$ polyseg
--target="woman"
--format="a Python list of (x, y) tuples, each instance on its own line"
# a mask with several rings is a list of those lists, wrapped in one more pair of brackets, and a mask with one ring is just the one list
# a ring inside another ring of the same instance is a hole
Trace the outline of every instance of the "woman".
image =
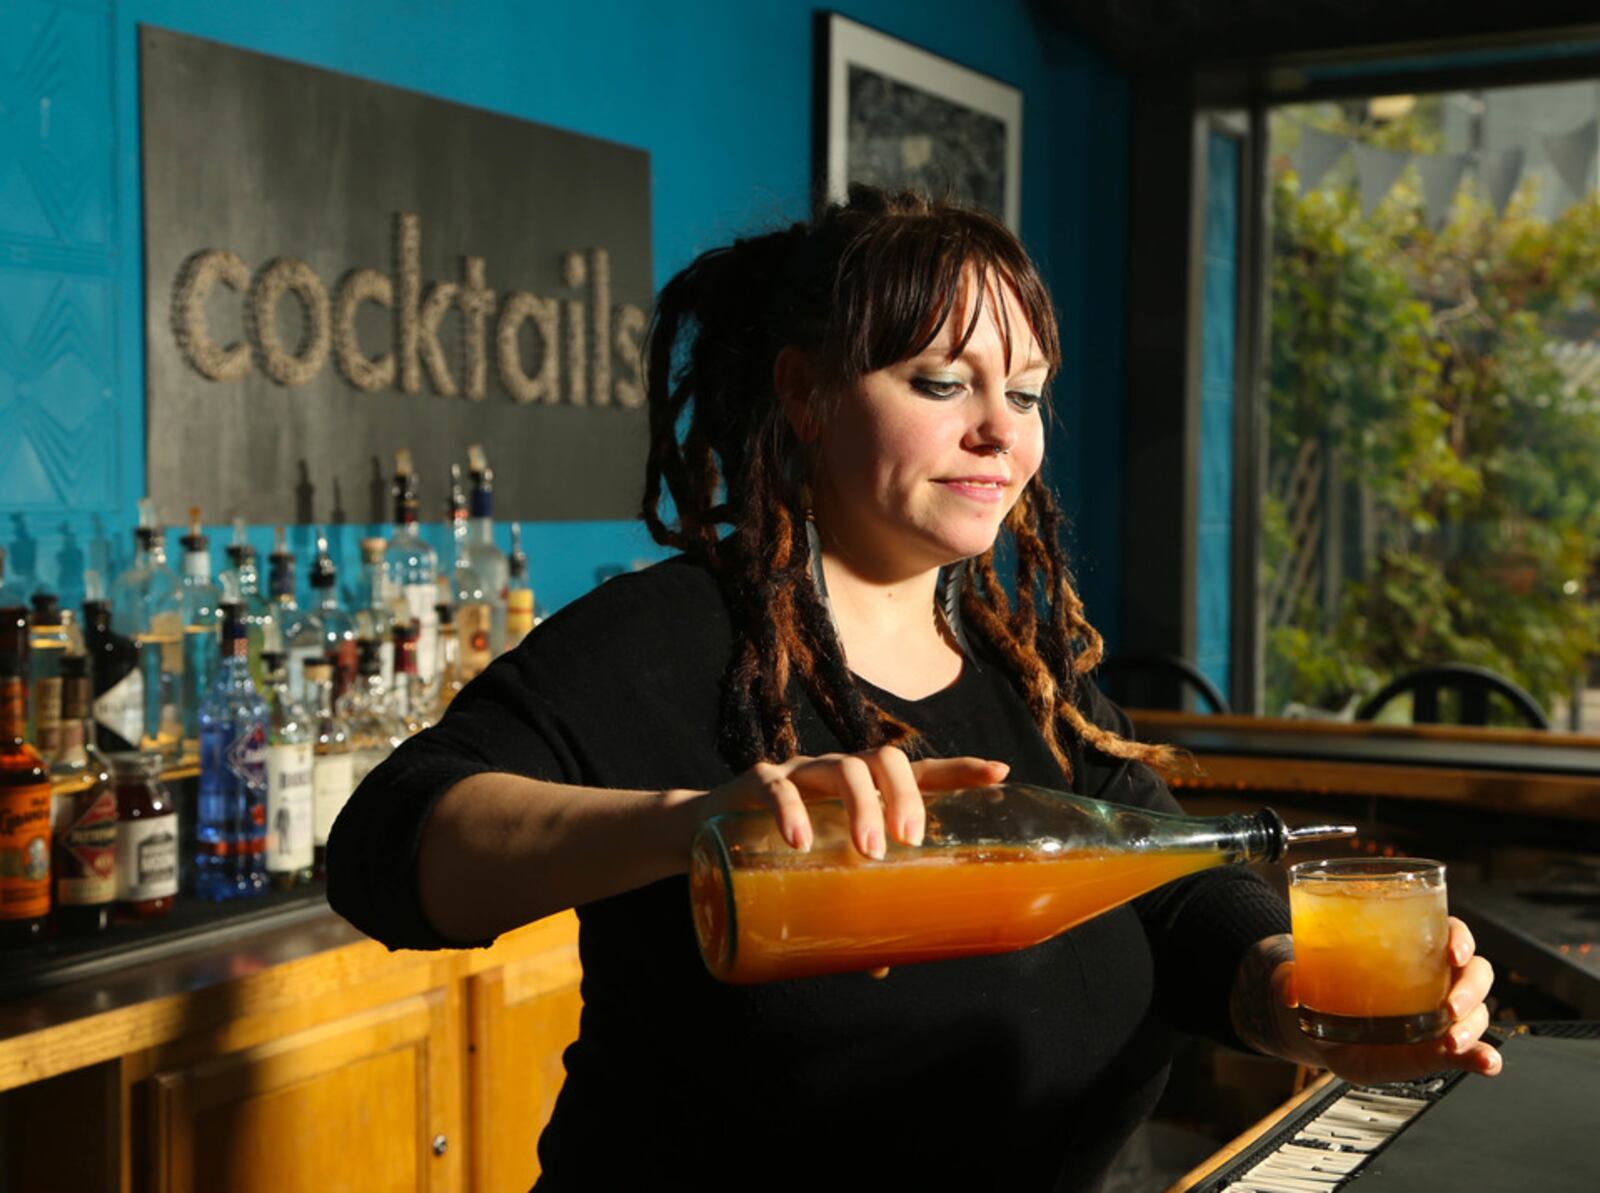
[[(1096, 1188), (1112, 1157), (1162, 1091), (1173, 1027), (1367, 1079), (1459, 1067), (1492, 1073), (1499, 1055), (1481, 1043), (1490, 970), (1455, 923), (1457, 1040), (1412, 1049), (1312, 1046), (1295, 1029), (1285, 907), (1248, 870), (1214, 870), (1171, 885), (1039, 946), (1011, 954), (752, 987), (717, 984), (697, 957), (684, 876), (693, 832), (709, 815), (754, 803), (770, 808), (795, 849), (810, 843), (806, 800), (843, 799), (860, 852), (881, 857), (888, 839), (915, 844), (924, 829), (922, 792), (1014, 779), (1154, 809), (1178, 810), (1156, 772), (1168, 752), (1132, 741), (1127, 720), (1086, 679), (1101, 655), (1056, 542), (1060, 515), (1042, 479), (1045, 387), (1061, 362), (1054, 314), (1040, 277), (1011, 233), (986, 214), (859, 188), (814, 221), (704, 254), (661, 291), (649, 346), (650, 445), (643, 518), (674, 559), (611, 582), (559, 613), (460, 694), (442, 723), (405, 744), (364, 782), (334, 828), (329, 853), (330, 901), (358, 927), (394, 947), (464, 947), (569, 906), (580, 912), (584, 1015), (553, 1120), (540, 1141), (541, 1188), (732, 1187), (964, 1178), (988, 1189)], [(995, 570), (1001, 534), (1015, 563), (1013, 601)], [(664, 483), (677, 519), (661, 516)]]

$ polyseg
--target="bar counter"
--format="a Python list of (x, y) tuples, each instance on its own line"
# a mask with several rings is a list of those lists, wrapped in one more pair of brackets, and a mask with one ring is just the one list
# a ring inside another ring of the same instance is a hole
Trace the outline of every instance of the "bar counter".
[(562, 1080), (561, 1052), (576, 1035), (580, 1003), (576, 916), (567, 912), (505, 935), (492, 949), (442, 953), (393, 952), (363, 937), (315, 897), (303, 906), (180, 953), (0, 1001), (0, 1188), (153, 1190), (306, 1188), (500, 1189), (529, 1186), (538, 1171), (533, 1147)]

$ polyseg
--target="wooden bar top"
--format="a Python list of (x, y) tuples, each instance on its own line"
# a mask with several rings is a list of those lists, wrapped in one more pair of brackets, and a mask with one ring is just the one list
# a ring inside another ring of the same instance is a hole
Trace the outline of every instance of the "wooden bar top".
[(1171, 780), (1174, 787), (1200, 791), (1291, 792), (1330, 796), (1387, 797), (1439, 801), (1540, 817), (1600, 822), (1600, 737), (1529, 731), (1429, 725), (1388, 725), (1196, 714), (1157, 710), (1129, 709), (1141, 740), (1169, 742), (1193, 754), (1197, 770)]
[(177, 1038), (228, 1032), (238, 1021), (298, 1003), (307, 1005), (356, 986), (439, 985), (541, 950), (560, 951), (576, 966), (576, 916), (569, 911), (504, 935), (491, 949), (433, 952), (388, 951), (329, 910), (298, 922), (259, 930), (170, 957), (0, 1002), (0, 1092)]

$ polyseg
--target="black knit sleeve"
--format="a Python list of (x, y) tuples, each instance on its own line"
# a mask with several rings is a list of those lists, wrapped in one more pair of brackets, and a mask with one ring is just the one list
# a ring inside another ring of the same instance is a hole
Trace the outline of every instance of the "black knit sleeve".
[[(1166, 1020), (1178, 1030), (1204, 1035), (1239, 1051), (1253, 1051), (1233, 1031), (1229, 1004), (1233, 982), (1248, 949), (1263, 938), (1290, 931), (1289, 908), (1259, 875), (1242, 866), (1228, 866), (1205, 871), (1159, 888), (1134, 901), (1133, 906), (1143, 923), (1154, 959), (1157, 1006)], [(1089, 751), (1095, 798), (1181, 814), (1183, 809), (1157, 774), (1142, 763), (1105, 759)], [(1131, 739), (1133, 726), (1124, 712), (1090, 685), (1085, 685), (1084, 710), (1097, 725)]]
[(439, 723), (406, 741), (363, 780), (336, 819), (329, 836), (326, 859), (328, 900), (333, 909), (364, 933), (393, 949), (432, 949), (488, 946), (492, 940), (454, 941), (436, 932), (423, 913), (417, 882), (417, 864), (423, 830), (439, 798), (454, 785), (475, 774), (494, 771), (569, 783), (575, 768), (565, 742), (561, 718), (531, 682), (532, 650), (528, 644), (501, 657), (459, 693)]

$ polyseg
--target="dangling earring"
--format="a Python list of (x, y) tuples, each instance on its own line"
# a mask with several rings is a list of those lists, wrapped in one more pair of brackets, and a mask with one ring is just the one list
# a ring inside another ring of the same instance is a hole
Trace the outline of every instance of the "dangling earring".
[(962, 652), (970, 660), (974, 659), (966, 633), (960, 608), (961, 600), (971, 565), (971, 560), (963, 560), (943, 570), (936, 598), (936, 608), (950, 634)]

